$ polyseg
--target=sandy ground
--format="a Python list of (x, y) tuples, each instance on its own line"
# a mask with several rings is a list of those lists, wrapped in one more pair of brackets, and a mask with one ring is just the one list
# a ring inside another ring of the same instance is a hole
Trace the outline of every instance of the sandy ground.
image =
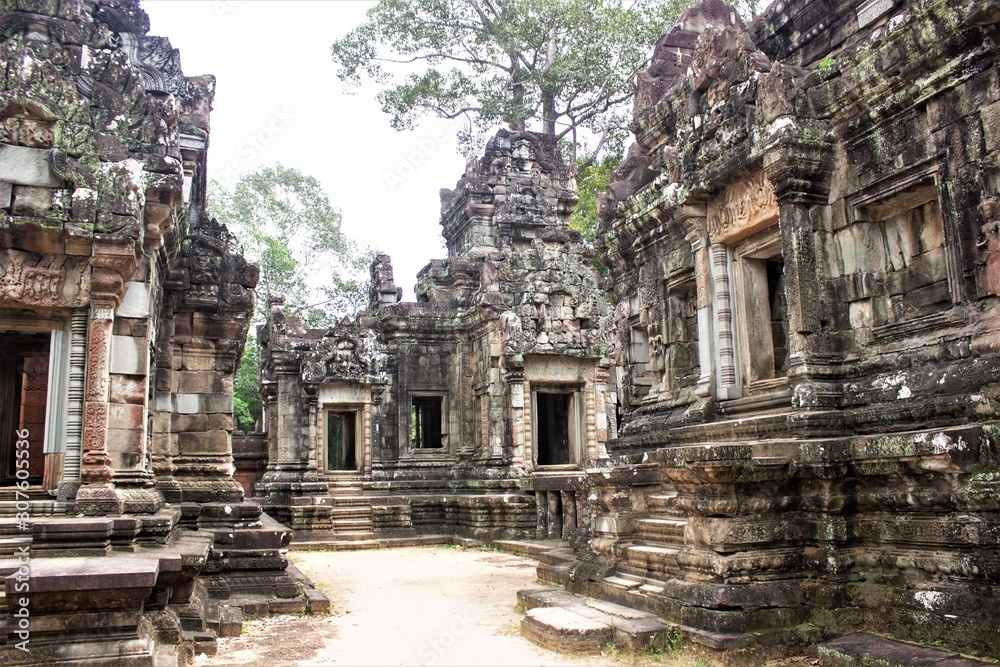
[(517, 590), (545, 587), (535, 579), (535, 561), (488, 550), (431, 547), (348, 552), (293, 552), (291, 560), (331, 599), (332, 613), (325, 616), (279, 616), (245, 623), (243, 637), (219, 640), (219, 652), (215, 657), (198, 656), (199, 665), (283, 666), (380, 665), (581, 665), (671, 665), (691, 667), (713, 667), (715, 661), (683, 655), (621, 656), (611, 647), (601, 656), (565, 655), (546, 650), (523, 638), (519, 632), (520, 615), (515, 610)]

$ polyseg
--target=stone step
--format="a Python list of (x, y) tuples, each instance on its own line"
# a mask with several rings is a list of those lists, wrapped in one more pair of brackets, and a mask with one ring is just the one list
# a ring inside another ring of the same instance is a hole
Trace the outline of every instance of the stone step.
[(677, 497), (677, 493), (672, 492), (668, 493), (648, 494), (646, 497), (646, 504), (648, 511), (652, 514), (657, 515), (680, 516), (682, 512), (676, 507)]
[(865, 633), (854, 633), (833, 639), (817, 645), (820, 667), (861, 667), (871, 665), (882, 667), (909, 667), (917, 665), (932, 667), (974, 667), (994, 664), (963, 657), (958, 653), (919, 645)]
[(539, 581), (556, 585), (560, 585), (569, 579), (572, 562), (563, 562), (556, 564), (550, 564), (540, 563), (536, 570), (536, 574)]
[(522, 634), (533, 641), (553, 650), (596, 653), (612, 643), (618, 649), (638, 651), (665, 646), (672, 632), (670, 627), (654, 615), (617, 604), (570, 594), (562, 588), (537, 591), (520, 591), (518, 595), (519, 605), (527, 611), (521, 624)]
[(371, 510), (372, 505), (369, 499), (361, 496), (344, 496), (342, 497), (328, 497), (324, 499), (329, 501), (329, 506), (336, 509), (347, 508), (361, 509), (367, 511)]
[(616, 571), (614, 575), (604, 578), (603, 582), (608, 585), (626, 590), (631, 590), (640, 592), (645, 594), (662, 595), (665, 585), (663, 581), (624, 571)]
[(451, 544), (453, 540), (452, 536), (442, 535), (417, 535), (401, 537), (383, 537), (355, 540), (338, 539), (331, 536), (307, 536), (302, 540), (298, 535), (289, 547), (294, 551), (359, 550), (388, 548), (393, 547), (426, 546)]
[[(66, 501), (58, 501), (50, 497), (44, 498), (37, 498), (30, 500), (31, 505), (28, 511), (30, 519), (35, 519), (43, 517), (62, 516), (66, 513)], [(24, 511), (18, 508), (17, 500), (0, 500), (0, 520), (14, 520), (18, 512)]]
[(551, 549), (540, 552), (536, 556), (540, 563), (549, 564), (557, 564), (566, 563), (574, 560), (575, 558), (572, 550), (566, 547)]
[(331, 490), (326, 495), (322, 497), (322, 501), (326, 504), (334, 506), (337, 505), (348, 505), (369, 506), (372, 504), (370, 497), (364, 495), (359, 491), (358, 493), (342, 492)]
[(349, 506), (344, 507), (338, 506), (330, 508), (329, 517), (334, 520), (344, 519), (361, 518), (370, 519), (371, 515), (371, 507)]
[(640, 540), (646, 543), (654, 543), (660, 545), (683, 545), (686, 521), (682, 519), (650, 518), (643, 518), (636, 522)]
[(645, 577), (650, 577), (658, 579), (667, 579), (679, 573), (680, 569), (677, 560), (679, 550), (671, 547), (642, 544), (638, 544), (625, 547), (625, 562), (629, 570), (633, 573)]
[(491, 543), (494, 546), (508, 553), (540, 560), (544, 557), (549, 558), (546, 554), (555, 550), (569, 550), (569, 543), (564, 540), (527, 541), (509, 540), (498, 540)]
[(362, 519), (339, 519), (331, 522), (332, 530), (336, 532), (347, 531), (371, 531), (373, 528), (373, 522), (367, 518)]

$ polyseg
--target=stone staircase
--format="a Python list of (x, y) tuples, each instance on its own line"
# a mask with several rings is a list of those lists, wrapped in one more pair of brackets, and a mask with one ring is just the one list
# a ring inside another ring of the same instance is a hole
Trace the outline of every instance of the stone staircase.
[(348, 550), (385, 547), (389, 545), (404, 546), (447, 543), (447, 537), (440, 535), (416, 535), (410, 517), (410, 506), (405, 498), (366, 494), (363, 477), (360, 473), (345, 471), (330, 474), (327, 478), (328, 489), (325, 495), (295, 498), (290, 508), (291, 523), (295, 529), (293, 547), (298, 550)]
[[(51, 516), (56, 516), (65, 514), (67, 502), (58, 500), (41, 488), (33, 487), (26, 492), (30, 506), (28, 513), (30, 517)], [(22, 501), (22, 508), (25, 494), (19, 493), (12, 487), (1, 487), (0, 492), (0, 518), (14, 518), (18, 511), (18, 502)]]
[(605, 578), (605, 582), (615, 587), (640, 590), (645, 593), (662, 593), (664, 581), (677, 575), (680, 571), (678, 556), (684, 546), (686, 519), (676, 507), (676, 492), (659, 492), (646, 495), (647, 515), (635, 520), (635, 531), (632, 543), (618, 546), (620, 553), (619, 566), (613, 575)]
[(362, 485), (363, 477), (358, 473), (338, 473), (336, 477), (330, 484), (328, 495), (331, 501), (331, 531), (341, 540), (359, 540), (372, 539), (374, 535), (374, 525), (372, 515), (372, 500), (364, 496)]

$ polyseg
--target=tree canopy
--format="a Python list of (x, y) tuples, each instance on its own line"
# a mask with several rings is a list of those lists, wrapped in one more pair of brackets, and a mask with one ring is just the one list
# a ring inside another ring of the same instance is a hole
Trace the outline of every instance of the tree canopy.
[(247, 258), (260, 266), (261, 276), (257, 289), (257, 321), (263, 321), (269, 295), (283, 295), (288, 313), (301, 317), (306, 326), (323, 326), (364, 307), (367, 296), (367, 269), (373, 254), (346, 237), (341, 228), (341, 216), (317, 180), (295, 169), (276, 164), (260, 168), (241, 177), (232, 190), (227, 190), (214, 180), (210, 186), (209, 207), (212, 215), (228, 226), (242, 244)]
[(605, 151), (621, 154), (631, 107), (633, 75), (644, 66), (655, 42), (691, 0), (381, 0), (368, 11), (366, 22), (333, 43), (332, 52), (340, 80), (357, 85), (366, 77), (386, 86), (377, 96), (393, 127), (400, 129), (412, 128), (417, 118), (430, 113), (444, 118), (463, 118), (468, 122), (461, 142), (468, 153), (478, 150), (485, 133), (504, 123), (514, 130), (537, 129), (564, 140), (574, 161), (581, 150), (592, 159)]

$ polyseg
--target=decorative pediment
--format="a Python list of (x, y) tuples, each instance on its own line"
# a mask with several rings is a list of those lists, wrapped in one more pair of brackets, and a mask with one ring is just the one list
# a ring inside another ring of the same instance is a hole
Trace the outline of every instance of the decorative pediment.
[(314, 343), (308, 353), (303, 356), (301, 371), (302, 380), (307, 383), (353, 382), (372, 383), (381, 383), (381, 356), (373, 332), (353, 325), (341, 324), (333, 328), (320, 340)]

